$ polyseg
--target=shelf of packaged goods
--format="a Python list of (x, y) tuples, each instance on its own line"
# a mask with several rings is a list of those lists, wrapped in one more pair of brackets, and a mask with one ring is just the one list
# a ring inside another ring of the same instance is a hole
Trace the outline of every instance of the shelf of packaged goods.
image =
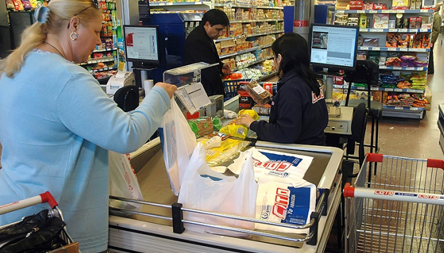
[(358, 50), (363, 51), (387, 51), (406, 52), (428, 52), (431, 50), (428, 48), (404, 48), (386, 47), (372, 47), (360, 46), (359, 45)]
[(257, 22), (255, 23), (262, 22), (280, 22), (285, 20), (281, 19), (264, 19), (262, 20), (238, 20), (230, 21), (230, 23), (248, 23)]
[(117, 70), (117, 68), (115, 67), (111, 67), (113, 68), (106, 68), (94, 70), (90, 70), (89, 72), (91, 73), (95, 73), (104, 71)]
[(250, 52), (260, 49), (262, 49), (266, 48), (271, 47), (271, 44), (263, 46), (258, 46), (254, 47), (244, 50), (228, 54), (222, 55), (219, 56), (220, 59), (223, 59), (231, 57), (238, 55), (239, 55)]
[(415, 10), (338, 10), (334, 12), (338, 14), (351, 13), (360, 13), (365, 14), (363, 13), (370, 14), (384, 13), (391, 14), (403, 13), (408, 14), (418, 14), (431, 13), (435, 12), (431, 9), (419, 9)]
[(281, 6), (259, 6), (251, 5), (233, 4), (214, 4), (214, 7), (226, 7), (224, 6), (231, 8), (248, 8), (267, 9), (278, 9), (282, 10), (284, 8)]
[(109, 48), (105, 48), (107, 49), (97, 49), (93, 51), (93, 53), (108, 52), (115, 51), (118, 49), (116, 48), (111, 48), (113, 49)]
[(277, 71), (275, 71), (267, 75), (265, 75), (257, 79), (256, 81), (259, 82), (263, 81), (275, 75), (276, 75)]
[(430, 33), (431, 31), (432, 30), (427, 28), (417, 29), (399, 28), (360, 28), (359, 30), (360, 32), (364, 32), (377, 33), (377, 32), (384, 33), (390, 32), (407, 33), (419, 33), (417, 32)]
[(261, 63), (265, 61), (273, 58), (273, 56), (268, 56), (270, 57), (267, 57), (263, 59), (255, 61), (246, 65), (241, 67), (237, 67), (233, 69), (232, 68), (232, 72), (239, 70), (244, 69), (253, 65), (255, 65)]
[(113, 58), (109, 58), (111, 59), (100, 59), (92, 60), (92, 59), (90, 60), (86, 63), (80, 63), (80, 65), (87, 65), (100, 63), (107, 62), (112, 62), (116, 60)]
[(164, 1), (154, 2), (150, 1), (149, 5), (151, 6), (149, 7), (167, 6), (185, 6), (202, 5), (206, 5), (210, 6), (212, 2), (208, 1), (202, 1), (190, 2), (168, 2)]
[(393, 106), (383, 105), (383, 109), (399, 110), (408, 111), (424, 111), (425, 109), (426, 108), (418, 107), (405, 107)]
[[(425, 90), (413, 89), (409, 89), (391, 88), (373, 87), (371, 87), (370, 90), (373, 91), (385, 91), (390, 92), (409, 93), (413, 93), (424, 94), (425, 92)], [(367, 87), (365, 87), (357, 86), (359, 87), (353, 86), (350, 88), (353, 90), (358, 90), (367, 91)], [(333, 85), (333, 88), (344, 89), (348, 89), (348, 85)]]
[(247, 38), (261, 36), (272, 34), (284, 33), (284, 30), (280, 30), (278, 31), (273, 31), (262, 33), (253, 34), (249, 35), (241, 35), (233, 37), (223, 38), (221, 38), (213, 41), (218, 42), (230, 40), (243, 38)]
[(423, 71), (427, 70), (427, 67), (404, 67), (388, 66), (379, 66), (379, 69), (394, 70), (411, 71)]

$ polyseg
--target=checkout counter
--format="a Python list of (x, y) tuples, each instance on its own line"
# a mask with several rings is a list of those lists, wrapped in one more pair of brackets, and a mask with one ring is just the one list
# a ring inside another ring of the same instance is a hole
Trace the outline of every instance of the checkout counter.
[[(177, 202), (177, 197), (172, 193), (164, 162), (159, 138), (156, 138), (145, 145), (132, 156), (132, 164), (136, 171), (144, 198), (144, 203), (148, 203), (142, 207), (141, 212), (123, 211), (110, 207), (110, 233), (109, 246), (110, 252), (324, 252), (341, 198), (341, 184), (342, 176), (339, 172), (343, 156), (343, 150), (336, 148), (304, 145), (271, 143), (258, 141), (255, 146), (258, 150), (271, 150), (310, 156), (314, 157), (313, 161), (306, 173), (304, 179), (316, 185), (319, 193), (316, 209), (320, 214), (318, 222), (312, 225), (311, 232), (316, 231), (312, 240), (308, 240), (310, 244), (304, 242), (307, 235), (293, 234), (271, 234), (277, 237), (272, 238), (255, 234), (251, 234), (244, 238), (239, 238), (203, 233), (198, 233), (186, 230), (182, 233), (174, 233), (175, 227), (173, 220), (172, 205)], [(194, 221), (182, 221), (187, 224)], [(183, 212), (187, 212), (187, 208), (183, 208)]]
[[(313, 157), (313, 161), (305, 174), (304, 179), (317, 187), (316, 209), (311, 215), (309, 224), (299, 226), (273, 223), (276, 225), (294, 228), (295, 233), (280, 233), (268, 231), (248, 230), (226, 227), (221, 228), (244, 233), (245, 237), (234, 237), (205, 233), (198, 233), (184, 229), (183, 224), (190, 224), (220, 228), (216, 225), (201, 223), (191, 220), (183, 220), (183, 213), (190, 212), (262, 223), (261, 221), (249, 218), (206, 212), (202, 210), (192, 210), (177, 204), (178, 197), (173, 194), (165, 166), (160, 140), (156, 138), (147, 143), (140, 149), (131, 155), (131, 163), (137, 174), (144, 201), (138, 201), (112, 197), (109, 198), (134, 202), (142, 204), (141, 211), (133, 211), (110, 207), (109, 234), (109, 252), (236, 252), (324, 252), (336, 214), (341, 201), (342, 187), (342, 176), (340, 172), (343, 156), (343, 150), (332, 147), (276, 143), (257, 141), (254, 146), (259, 150), (267, 150), (309, 156)], [(237, 111), (239, 107), (238, 100), (234, 98), (224, 102), (225, 109)], [(309, 234), (302, 234), (307, 232), (309, 227)]]

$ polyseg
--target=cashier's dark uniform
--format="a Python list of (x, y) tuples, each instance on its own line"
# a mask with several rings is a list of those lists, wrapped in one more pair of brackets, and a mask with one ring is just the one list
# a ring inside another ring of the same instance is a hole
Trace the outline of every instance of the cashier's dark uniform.
[(293, 71), (284, 75), (277, 85), (277, 94), (273, 99), (270, 113), (269, 122), (263, 121), (254, 121), (249, 128), (257, 133), (258, 139), (271, 142), (304, 144), (315, 145), (325, 145), (325, 138), (324, 131), (328, 122), (328, 112), (322, 90), (319, 96), (312, 92), (311, 87)]
[(184, 65), (200, 62), (204, 62), (210, 64), (219, 63), (219, 65), (214, 67), (207, 68), (202, 70), (201, 75), (201, 81), (204, 88), (208, 96), (215, 95), (225, 95), (224, 88), (221, 78), (223, 64), (220, 60), (215, 46), (213, 40), (208, 37), (205, 30), (203, 25), (202, 25), (195, 28), (188, 36), (185, 42), (184, 51)]

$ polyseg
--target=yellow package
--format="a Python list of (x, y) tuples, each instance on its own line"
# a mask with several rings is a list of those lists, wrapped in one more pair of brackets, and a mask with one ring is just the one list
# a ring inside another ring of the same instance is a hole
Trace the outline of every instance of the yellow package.
[(257, 112), (251, 109), (243, 109), (239, 111), (238, 116), (244, 115), (244, 114), (248, 115), (254, 119), (255, 120), (259, 120), (260, 116), (256, 113)]
[(244, 139), (247, 137), (248, 132), (248, 128), (242, 125), (237, 125), (233, 122), (221, 128), (219, 132), (224, 134)]
[[(249, 145), (248, 141), (237, 140), (228, 138), (228, 139), (222, 141), (221, 146), (216, 148), (206, 149), (206, 161), (209, 166), (217, 166), (221, 164), (234, 158)], [(209, 139), (204, 139), (200, 142), (204, 143)]]

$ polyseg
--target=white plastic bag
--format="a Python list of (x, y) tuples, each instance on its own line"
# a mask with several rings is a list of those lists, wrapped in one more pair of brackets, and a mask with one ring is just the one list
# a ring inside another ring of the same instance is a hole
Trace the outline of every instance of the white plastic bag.
[(171, 101), (171, 109), (164, 115), (162, 124), (159, 130), (165, 164), (169, 178), (172, 191), (177, 196), (180, 190), (182, 180), (190, 158), (196, 145), (196, 138), (187, 121), (173, 97)]
[[(254, 178), (253, 163), (251, 155), (248, 157), (238, 178), (225, 176), (225, 175), (212, 171), (206, 162), (206, 154), (205, 149), (201, 143), (198, 143), (191, 158), (184, 177), (179, 196), (178, 202), (183, 204), (184, 207), (189, 208), (254, 218), (258, 186)], [(250, 222), (192, 213), (185, 212), (184, 219), (206, 223), (254, 230), (254, 223)], [(195, 225), (185, 224), (187, 230), (235, 236), (247, 236), (246, 234)]]
[[(109, 183), (110, 195), (113, 196), (122, 197), (139, 200), (143, 200), (143, 196), (137, 179), (136, 174), (130, 163), (129, 159), (129, 155), (125, 154), (120, 154), (109, 150)], [(141, 210), (141, 204), (126, 202), (115, 200), (110, 200), (110, 205), (114, 207), (135, 210)]]

